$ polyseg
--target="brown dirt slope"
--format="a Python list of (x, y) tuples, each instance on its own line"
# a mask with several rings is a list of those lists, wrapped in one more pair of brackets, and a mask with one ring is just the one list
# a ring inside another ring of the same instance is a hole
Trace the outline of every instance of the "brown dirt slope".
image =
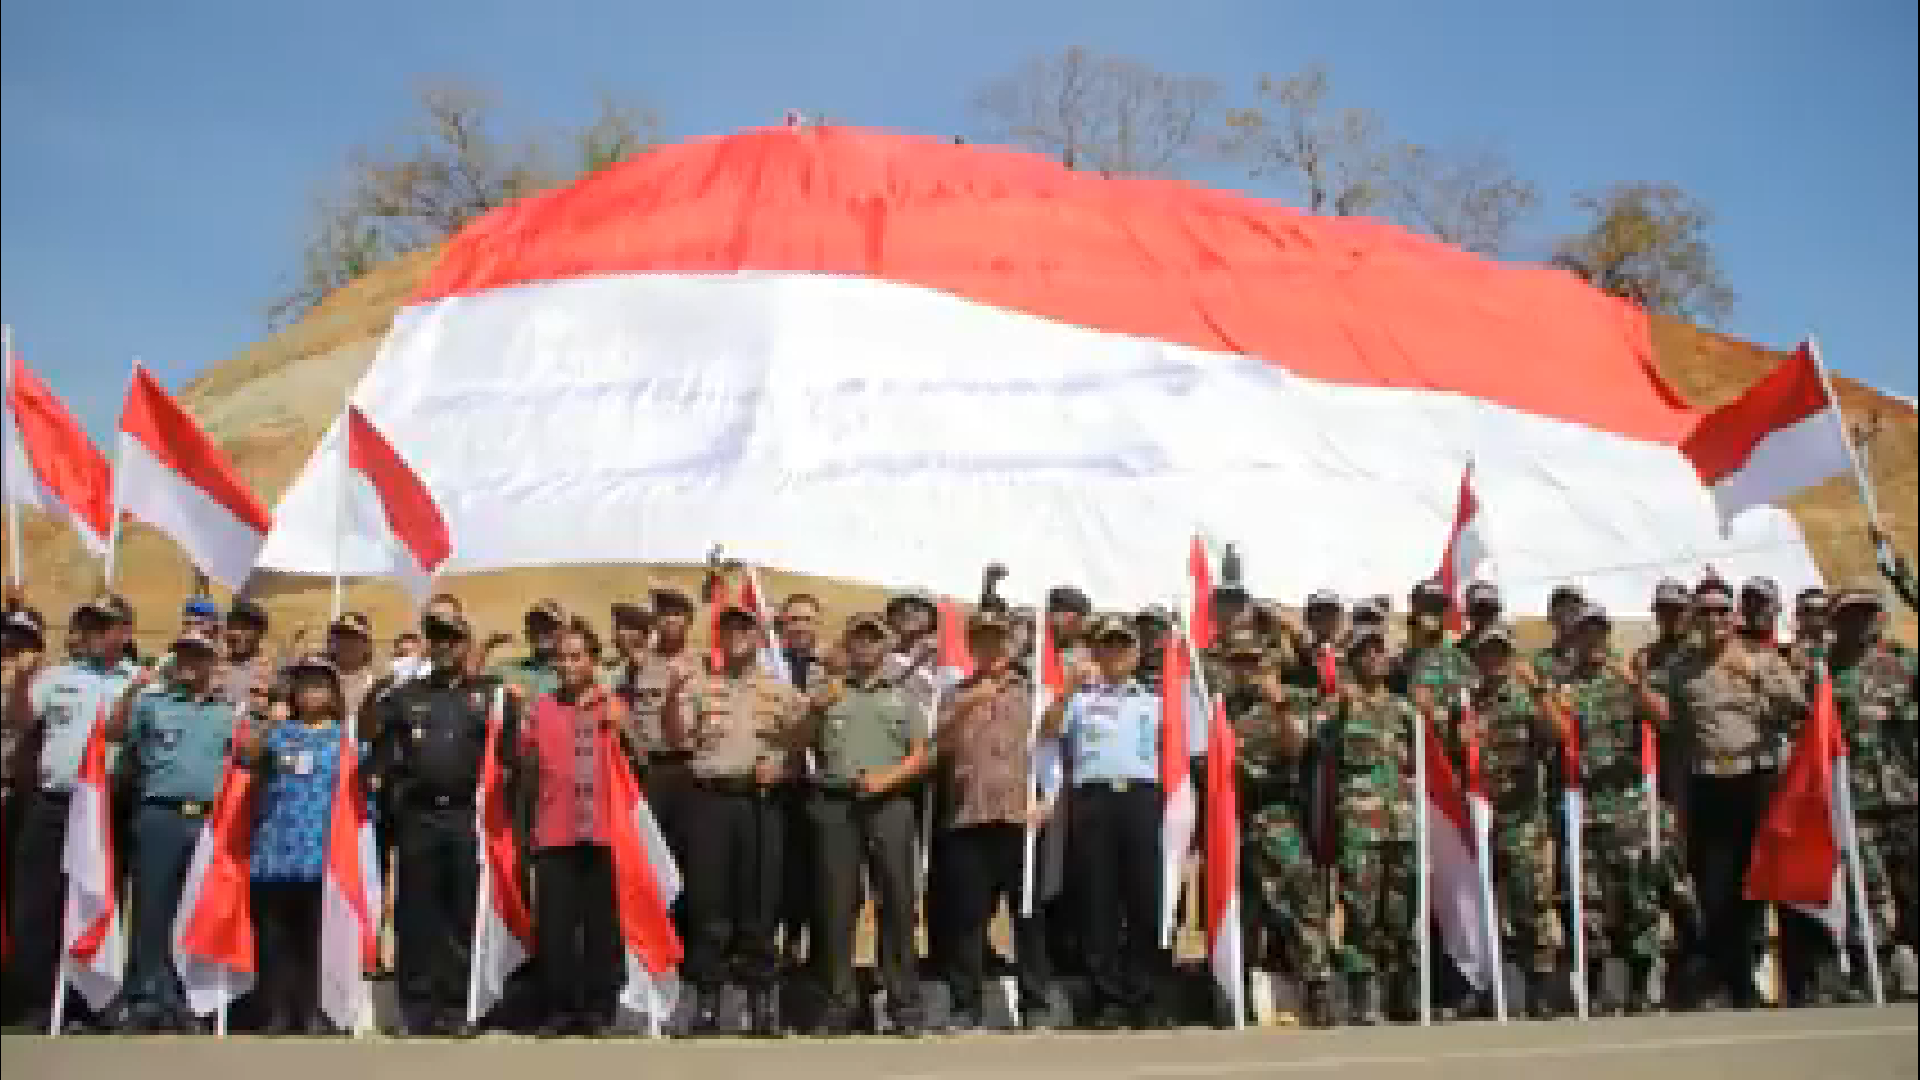
[[(183, 388), (183, 399), (233, 457), (243, 475), (270, 502), (290, 480), (349, 390), (366, 369), (395, 311), (431, 267), (433, 252), (421, 252), (392, 262), (334, 295), (300, 322), (212, 368)], [(527, 598), (550, 595), (569, 607), (602, 619), (609, 601), (638, 591), (649, 573), (637, 568), (605, 567), (505, 572), (464, 577), (452, 582), (480, 626), (512, 628)], [(1712, 407), (1739, 393), (1776, 361), (1776, 352), (1679, 324), (1662, 323), (1654, 329), (1660, 371), (1695, 406)], [(1910, 406), (1843, 378), (1839, 390), (1850, 416), (1880, 415), (1883, 427), (1872, 463), (1883, 513), (1905, 552), (1915, 547), (1916, 419)], [(120, 586), (139, 611), (143, 639), (151, 646), (174, 625), (176, 606), (192, 582), (191, 570), (168, 541), (137, 526), (123, 539)], [(1793, 507), (1825, 572), (1835, 581), (1872, 571), (1862, 512), (1850, 480), (1838, 479), (1803, 494)], [(66, 534), (41, 521), (29, 520), (24, 532), (30, 595), (55, 622), (98, 583), (96, 566)], [(308, 580), (268, 580), (258, 589), (274, 613), (279, 634), (324, 620), (328, 602), (327, 584)], [(821, 595), (831, 612), (844, 613), (876, 603), (878, 591), (858, 583), (775, 573), (766, 584), (777, 594), (802, 587)], [(350, 589), (349, 605), (369, 611), (383, 631), (398, 627), (406, 617), (405, 598), (387, 583), (364, 583)], [(697, 571), (683, 567), (651, 570), (660, 578), (690, 585)]]

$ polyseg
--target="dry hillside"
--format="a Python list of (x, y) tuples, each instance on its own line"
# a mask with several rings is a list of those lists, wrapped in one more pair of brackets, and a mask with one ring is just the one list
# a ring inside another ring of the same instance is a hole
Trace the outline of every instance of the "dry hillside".
[[(209, 370), (184, 388), (184, 401), (231, 454), (246, 478), (271, 502), (300, 467), (350, 387), (365, 370), (395, 311), (431, 266), (431, 252), (394, 261), (333, 296), (299, 323)], [(601, 619), (610, 600), (638, 591), (647, 573), (639, 569), (616, 567), (504, 572), (460, 578), (454, 583), (479, 626), (513, 628), (528, 597), (550, 596)], [(1660, 369), (1682, 395), (1696, 406), (1711, 407), (1739, 393), (1773, 364), (1776, 353), (1739, 341), (1669, 322), (1654, 330)], [(1905, 552), (1915, 550), (1916, 418), (1911, 407), (1842, 378), (1839, 391), (1851, 416), (1881, 415), (1883, 428), (1873, 463), (1883, 512)], [(139, 526), (124, 538), (120, 585), (139, 612), (143, 639), (150, 645), (172, 628), (179, 601), (192, 581), (190, 570), (169, 542)], [(1835, 582), (1872, 570), (1863, 517), (1850, 480), (1836, 480), (1804, 494), (1793, 507), (1824, 570)], [(98, 583), (96, 567), (71, 538), (41, 521), (28, 521), (24, 535), (30, 595), (55, 621)], [(277, 635), (324, 620), (329, 598), (325, 581), (280, 580), (263, 582), (259, 591), (275, 614)], [(803, 586), (822, 596), (831, 611), (843, 613), (876, 601), (876, 591), (856, 583), (773, 573), (767, 584), (776, 595)], [(403, 595), (383, 582), (351, 588), (348, 605), (369, 611), (382, 629), (397, 628), (406, 616)], [(656, 569), (657, 576), (691, 584), (693, 568)]]

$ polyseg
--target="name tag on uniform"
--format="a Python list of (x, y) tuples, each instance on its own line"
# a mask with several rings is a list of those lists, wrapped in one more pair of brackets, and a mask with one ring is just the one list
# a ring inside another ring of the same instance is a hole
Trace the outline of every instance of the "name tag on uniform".
[(299, 776), (306, 776), (312, 774), (314, 770), (314, 754), (310, 751), (302, 751), (293, 756), (293, 774)]
[(423, 741), (425, 737), (425, 727), (416, 723), (411, 730), (412, 737), (415, 742)]

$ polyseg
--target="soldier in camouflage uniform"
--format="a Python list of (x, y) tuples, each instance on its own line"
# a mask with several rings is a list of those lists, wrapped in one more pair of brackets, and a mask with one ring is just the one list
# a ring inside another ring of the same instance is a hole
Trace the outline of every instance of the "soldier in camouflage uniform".
[[(1656, 628), (1655, 639), (1634, 652), (1628, 668), (1631, 675), (1641, 680), (1655, 693), (1664, 695), (1687, 652), (1689, 643), (1691, 594), (1687, 586), (1676, 578), (1663, 578), (1656, 586), (1651, 606)], [(1689, 773), (1687, 751), (1684, 741), (1665, 731), (1657, 740), (1659, 763), (1657, 786), (1659, 797), (1674, 817), (1677, 828), (1684, 830)], [(1675, 962), (1668, 965), (1669, 974), (1680, 969), (1679, 959), (1697, 954), (1698, 934), (1697, 909), (1691, 905), (1667, 909), (1675, 930)], [(1672, 974), (1668, 975), (1663, 999), (1671, 1005), (1677, 997), (1672, 991), (1676, 984)]]
[(1791, 644), (1783, 647), (1783, 653), (1796, 673), (1804, 680), (1811, 681), (1824, 660), (1828, 643), (1828, 632), (1830, 601), (1825, 591), (1816, 587), (1804, 590), (1796, 596), (1794, 620), (1794, 636)]
[[(1454, 716), (1453, 708), (1463, 691), (1474, 683), (1473, 666), (1466, 654), (1446, 639), (1446, 618), (1453, 604), (1445, 588), (1437, 578), (1421, 582), (1412, 592), (1407, 645), (1394, 662), (1387, 681), (1390, 689), (1430, 715)], [(1464, 748), (1454, 724), (1446, 723), (1439, 733), (1457, 772), (1465, 767)]]
[(1470, 695), (1477, 729), (1464, 734), (1478, 745), (1480, 767), (1493, 813), (1492, 838), (1500, 909), (1504, 917), (1507, 952), (1528, 976), (1528, 1006), (1535, 1018), (1548, 1019), (1554, 1015), (1550, 986), (1560, 953), (1562, 937), (1557, 907), (1555, 807), (1552, 773), (1557, 757), (1558, 733), (1540, 703), (1530, 666), (1513, 664), (1514, 646), (1511, 628), (1499, 624), (1482, 632), (1472, 656), (1479, 677)]
[(1584, 892), (1590, 1000), (1601, 1014), (1617, 1010), (1619, 1003), (1596, 994), (1603, 960), (1610, 956), (1624, 960), (1630, 973), (1626, 1012), (1639, 1014), (1648, 1008), (1651, 969), (1660, 952), (1660, 915), (1664, 903), (1686, 906), (1676, 830), (1670, 814), (1661, 809), (1658, 818), (1662, 841), (1658, 855), (1653, 851), (1642, 752), (1642, 723), (1649, 719), (1641, 701), (1644, 677), (1624, 670), (1610, 646), (1610, 620), (1597, 605), (1587, 605), (1576, 624), (1569, 678), (1555, 689), (1572, 729), (1564, 733), (1578, 749), (1579, 784), (1583, 794), (1582, 853), (1579, 886)]
[[(1834, 639), (1824, 658), (1832, 678), (1834, 700), (1847, 743), (1850, 785), (1864, 877), (1883, 972), (1890, 971), (1890, 954), (1897, 943), (1914, 944), (1916, 875), (1920, 873), (1920, 859), (1916, 859), (1916, 798), (1920, 791), (1915, 738), (1920, 724), (1914, 693), (1916, 666), (1913, 652), (1880, 637), (1881, 593), (1875, 581), (1865, 579), (1837, 595), (1832, 608)], [(1806, 958), (1830, 952), (1831, 944), (1822, 927), (1800, 925), (1805, 916), (1795, 919), (1796, 942), (1783, 941), (1783, 953), (1803, 962), (1789, 965), (1789, 990), (1803, 1002), (1810, 991)], [(1866, 983), (1868, 965), (1857, 931), (1848, 940), (1854, 984), (1840, 995), (1855, 1002), (1871, 996)], [(1824, 1000), (1825, 991), (1813, 990), (1813, 1000)]]
[(1548, 621), (1554, 634), (1549, 645), (1537, 649), (1531, 654), (1530, 662), (1536, 681), (1543, 686), (1552, 686), (1564, 681), (1565, 673), (1572, 652), (1571, 641), (1578, 618), (1586, 603), (1585, 595), (1574, 585), (1560, 585), (1551, 592), (1548, 603)]
[(1917, 578), (1908, 562), (1893, 546), (1890, 539), (1877, 523), (1870, 522), (1868, 526), (1870, 537), (1876, 549), (1878, 567), (1882, 575), (1911, 610), (1920, 611), (1920, 578)]
[(1243, 837), (1245, 878), (1260, 927), (1279, 941), (1292, 970), (1305, 986), (1307, 1023), (1320, 1028), (1334, 1023), (1330, 982), (1333, 972), (1329, 940), (1328, 895), (1309, 840), (1302, 766), (1308, 731), (1317, 713), (1317, 694), (1284, 685), (1255, 633), (1243, 630), (1231, 634), (1221, 647), (1229, 665), (1229, 688), (1223, 696), (1236, 739), (1239, 795), (1246, 822)]
[(1491, 581), (1476, 580), (1467, 587), (1464, 599), (1467, 627), (1455, 644), (1461, 653), (1471, 659), (1481, 638), (1494, 628), (1502, 626), (1503, 601), (1497, 585)]
[(1353, 1022), (1368, 1026), (1383, 1021), (1383, 980), (1392, 983), (1394, 1017), (1409, 1020), (1414, 1012), (1414, 932), (1416, 885), (1414, 816), (1408, 777), (1417, 716), (1413, 704), (1387, 687), (1388, 661), (1384, 632), (1378, 627), (1356, 628), (1348, 651), (1354, 681), (1343, 688), (1322, 736), (1332, 754), (1339, 792), (1338, 887), (1345, 920), (1343, 961), (1352, 979)]

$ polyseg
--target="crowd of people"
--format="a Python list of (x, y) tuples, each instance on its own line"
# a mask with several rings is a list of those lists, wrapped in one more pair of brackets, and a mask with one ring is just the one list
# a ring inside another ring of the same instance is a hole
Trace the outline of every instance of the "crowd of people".
[[(525, 655), (499, 660), (511, 637), (480, 634), (453, 595), (437, 595), (377, 664), (375, 626), (361, 613), (341, 614), (316, 652), (269, 648), (269, 615), (257, 602), (190, 600), (162, 657), (137, 657), (131, 608), (111, 594), (80, 604), (55, 642), (39, 612), (13, 597), (6, 612), (5, 797), (9, 1019), (44, 1027), (60, 963), (63, 838), (83, 748), (98, 721), (112, 744), (116, 843), (133, 921), (123, 992), (103, 1014), (69, 1005), (73, 1025), (147, 1031), (194, 1028), (171, 958), (172, 927), (193, 846), (231, 759), (257, 774), (250, 868), (260, 976), (246, 1009), (264, 1032), (322, 1034), (317, 959), (327, 812), (345, 747), (358, 746), (386, 878), (399, 1035), (464, 1035), (478, 873), (475, 802), (492, 713), (501, 718), (537, 941), (518, 1020), (551, 1036), (609, 1031), (621, 977), (602, 754), (629, 761), (685, 881), (674, 915), (692, 1000), (681, 1034), (723, 1031), (722, 986), (743, 986), (753, 1034), (925, 1031), (924, 976), (947, 983), (946, 1029), (979, 1026), (992, 966), (1010, 966), (1027, 1026), (1060, 1021), (1048, 991), (1059, 975), (1084, 975), (1090, 994), (1070, 1020), (1104, 1030), (1191, 1021), (1169, 1005), (1173, 955), (1162, 933), (1162, 689), (1169, 611), (1101, 612), (1078, 588), (1054, 588), (1038, 613), (1000, 600), (996, 566), (964, 619), (965, 673), (939, 656), (940, 604), (908, 592), (829, 631), (817, 598), (793, 593), (769, 614), (732, 600), (719, 564), (701, 597), (663, 586), (610, 606), (606, 633), (544, 599), (524, 613)], [(1401, 627), (1389, 599), (1310, 595), (1298, 620), (1244, 590), (1231, 564), (1210, 597), (1211, 632), (1196, 673), (1222, 701), (1236, 744), (1244, 928), (1250, 962), (1299, 981), (1303, 1023), (1371, 1025), (1418, 1015), (1412, 741), (1429, 721), (1457, 771), (1477, 770), (1492, 801), (1495, 897), (1506, 957), (1526, 974), (1526, 1011), (1544, 1019), (1562, 1010), (1574, 934), (1584, 935), (1596, 1012), (1754, 1006), (1763, 909), (1743, 889), (1756, 829), (1819, 683), (1829, 678), (1844, 732), (1870, 910), (1882, 949), (1914, 948), (1920, 760), (1914, 653), (1890, 638), (1880, 581), (1796, 596), (1787, 640), (1775, 641), (1783, 599), (1769, 580), (1661, 582), (1652, 602), (1658, 637), (1626, 656), (1614, 647), (1609, 615), (1569, 586), (1550, 597), (1551, 644), (1522, 651), (1493, 584), (1476, 581), (1459, 600), (1464, 631), (1449, 632), (1455, 601), (1437, 581), (1417, 584)], [(1783, 1002), (1807, 1006), (1867, 996), (1857, 925), (1843, 955), (1820, 922), (1780, 910)], [(1443, 961), (1434, 992), (1442, 1016), (1485, 1014), (1491, 1002)], [(868, 903), (885, 1018), (873, 1016), (854, 961), (860, 912)], [(1584, 805), (1580, 865), (1570, 868), (1560, 800), (1576, 768)], [(1203, 796), (1204, 709), (1194, 709), (1190, 768)], [(1642, 726), (1658, 732), (1658, 783), (1645, 783)], [(774, 989), (794, 971), (813, 989), (810, 1006)], [(1625, 964), (1624, 989), (1597, 977), (1608, 958)], [(1012, 957), (989, 934), (1004, 904)], [(1887, 569), (1911, 605), (1915, 585), (1903, 567)], [(712, 626), (710, 651), (692, 647), (697, 622)], [(1584, 896), (1585, 926), (1572, 926), (1572, 889)]]

